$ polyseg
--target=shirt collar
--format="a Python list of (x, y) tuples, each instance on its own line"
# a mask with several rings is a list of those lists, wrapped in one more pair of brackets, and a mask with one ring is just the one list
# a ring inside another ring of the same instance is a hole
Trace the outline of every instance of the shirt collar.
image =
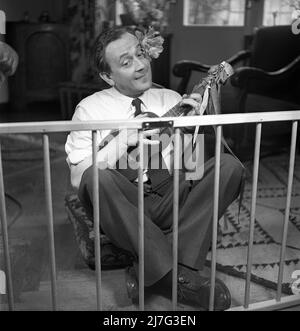
[[(132, 101), (136, 98), (129, 97), (121, 93), (114, 87), (112, 87), (112, 91), (115, 96), (123, 103), (125, 109), (130, 110), (132, 105)], [(145, 91), (139, 98), (142, 102), (142, 103), (146, 110), (147, 109), (148, 109), (147, 103), (148, 97), (147, 98), (148, 92), (149, 90)]]

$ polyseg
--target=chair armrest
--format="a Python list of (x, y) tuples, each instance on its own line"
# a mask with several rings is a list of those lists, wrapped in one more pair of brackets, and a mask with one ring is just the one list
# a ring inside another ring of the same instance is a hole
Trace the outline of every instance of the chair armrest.
[[(173, 70), (173, 74), (177, 77), (181, 77), (182, 79), (179, 84), (177, 91), (181, 94), (186, 93), (187, 88), (192, 72), (195, 71), (207, 73), (213, 65), (209, 65), (196, 61), (186, 60), (182, 60), (175, 63)], [(247, 50), (244, 50), (237, 53), (225, 61), (233, 66), (241, 61), (246, 59), (250, 57), (251, 52)]]
[(247, 50), (244, 50), (240, 51), (225, 61), (227, 62), (231, 65), (233, 66), (242, 61), (250, 58), (251, 52), (252, 51)]
[(295, 71), (300, 69), (300, 55), (296, 59), (286, 66), (276, 71), (270, 72), (265, 71), (261, 69), (254, 67), (244, 67), (238, 68), (235, 72), (234, 76), (230, 79), (233, 86), (241, 88), (246, 88), (249, 80), (260, 80), (261, 82), (265, 82), (270, 84), (275, 83), (281, 81), (288, 80)]
[[(187, 73), (191, 71), (208, 72), (212, 65), (203, 64), (203, 63), (196, 61), (186, 60), (182, 60), (177, 62), (176, 63), (173, 68), (173, 74), (177, 77), (184, 77), (188, 74)], [(250, 57), (251, 53), (251, 52), (247, 50), (244, 50), (237, 53), (225, 61), (229, 63), (229, 64), (234, 65), (241, 61), (246, 59)]]

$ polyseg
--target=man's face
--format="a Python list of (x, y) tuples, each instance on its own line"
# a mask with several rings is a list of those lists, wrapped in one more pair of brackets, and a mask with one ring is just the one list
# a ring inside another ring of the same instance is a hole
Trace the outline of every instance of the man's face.
[(136, 37), (130, 33), (126, 33), (119, 39), (112, 42), (107, 46), (105, 56), (108, 63), (111, 69), (110, 78), (114, 83), (114, 86), (124, 95), (135, 98), (139, 96), (152, 86), (152, 75), (150, 62), (144, 55)]

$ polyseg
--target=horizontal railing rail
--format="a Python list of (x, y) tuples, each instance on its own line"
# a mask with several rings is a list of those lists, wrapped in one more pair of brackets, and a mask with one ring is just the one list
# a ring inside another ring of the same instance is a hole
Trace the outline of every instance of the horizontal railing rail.
[(261, 123), (287, 121), (298, 121), (300, 118), (300, 109), (296, 111), (276, 112), (258, 113), (236, 114), (214, 115), (196, 116), (168, 118), (154, 118), (135, 120), (102, 121), (93, 121), (79, 122), (67, 121), (45, 122), (8, 123), (0, 124), (0, 134), (29, 133), (43, 133), (77, 131), (84, 131), (105, 130), (120, 129), (124, 128), (131, 129), (142, 129), (144, 123), (158, 123), (173, 122), (173, 126), (180, 128), (191, 126), (206, 126), (219, 125), (240, 124)]
[[(260, 113), (213, 115), (190, 117), (163, 118), (116, 121), (75, 122), (68, 121), (52, 122), (17, 123), (0, 124), (0, 200), (2, 233), (7, 280), (9, 309), (14, 310), (14, 304), (11, 263), (9, 252), (9, 242), (6, 211), (1, 151), (1, 135), (5, 134), (38, 133), (43, 134), (45, 194), (47, 206), (48, 232), (51, 266), (51, 280), (52, 304), (53, 310), (57, 310), (57, 279), (55, 254), (51, 178), (49, 148), (49, 134), (57, 132), (92, 131), (93, 169), (93, 179), (94, 185), (93, 194), (95, 242), (96, 283), (97, 295), (97, 309), (102, 310), (101, 279), (101, 250), (99, 229), (101, 224), (100, 215), (98, 178), (99, 174), (96, 162), (96, 154), (98, 150), (97, 141), (97, 131), (104, 130), (136, 129), (140, 131), (139, 138), (139, 148), (140, 156), (138, 194), (139, 212), (139, 309), (144, 311), (144, 187), (142, 181), (144, 171), (143, 158), (143, 136), (141, 132), (144, 128), (151, 127), (172, 126), (174, 135), (174, 168), (173, 221), (173, 288), (172, 292), (173, 310), (177, 309), (178, 216), (179, 208), (179, 172), (180, 136), (181, 128), (196, 126), (216, 126), (214, 196), (211, 271), (211, 288), (209, 309), (214, 310), (214, 290), (216, 278), (217, 237), (218, 229), (218, 208), (220, 180), (220, 165), (222, 130), (223, 126), (254, 123), (256, 127), (256, 132), (253, 171), (252, 196), (246, 278), (244, 306), (232, 309), (244, 310), (277, 309), (300, 305), (300, 296), (298, 295), (282, 298), (282, 284), (284, 261), (287, 243), (288, 227), (295, 165), (296, 145), (298, 133), (298, 122), (300, 118), (300, 110), (294, 111)], [(288, 181), (286, 209), (282, 234), (282, 241), (278, 279), (277, 297), (272, 301), (255, 304), (250, 304), (250, 290), (255, 221), (261, 141), (263, 123), (286, 121), (292, 122), (292, 129)]]

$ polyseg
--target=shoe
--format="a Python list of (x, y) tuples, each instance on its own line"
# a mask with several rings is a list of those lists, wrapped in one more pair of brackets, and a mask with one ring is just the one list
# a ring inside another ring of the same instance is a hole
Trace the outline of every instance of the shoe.
[[(208, 311), (209, 307), (210, 289), (211, 285), (210, 278), (203, 277), (197, 273), (199, 272), (180, 266), (178, 267), (178, 300), (179, 302), (193, 306), (198, 306)], [(214, 311), (223, 311), (229, 309), (231, 305), (231, 296), (229, 291), (225, 284), (220, 280), (216, 278), (215, 286), (215, 290)], [(139, 295), (139, 291), (138, 280), (133, 267), (129, 267), (125, 270), (126, 276), (126, 284), (128, 296), (132, 301), (137, 302)], [(172, 282), (169, 282), (167, 286), (164, 284), (154, 284), (156, 291), (160, 289), (165, 292), (167, 287), (169, 287), (169, 293), (171, 293)]]
[[(183, 267), (179, 267), (178, 276), (178, 301), (187, 304), (194, 306), (199, 306), (207, 310), (209, 309), (209, 304), (211, 283), (210, 278), (203, 277), (197, 273), (199, 272)], [(223, 311), (229, 309), (231, 305), (231, 296), (229, 291), (225, 284), (220, 280), (216, 278), (215, 284), (214, 307), (214, 311)]]

